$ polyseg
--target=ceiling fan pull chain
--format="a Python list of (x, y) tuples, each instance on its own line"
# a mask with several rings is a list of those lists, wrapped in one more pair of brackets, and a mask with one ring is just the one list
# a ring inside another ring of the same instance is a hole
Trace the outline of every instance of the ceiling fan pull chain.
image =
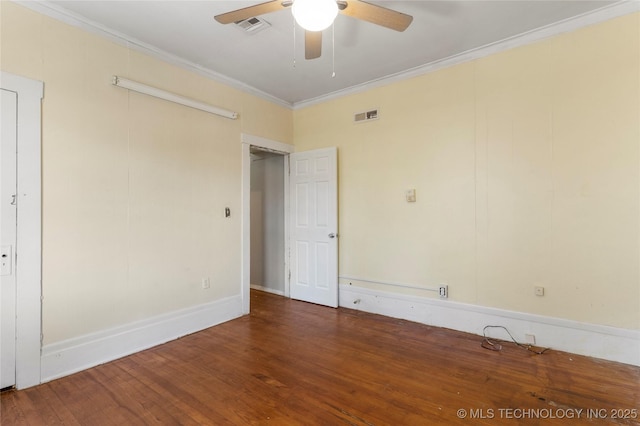
[(296, 68), (296, 25), (295, 18), (292, 13), (292, 18), (293, 38), (293, 68)]
[(335, 78), (336, 73), (335, 72), (335, 20), (332, 25), (332, 78)]

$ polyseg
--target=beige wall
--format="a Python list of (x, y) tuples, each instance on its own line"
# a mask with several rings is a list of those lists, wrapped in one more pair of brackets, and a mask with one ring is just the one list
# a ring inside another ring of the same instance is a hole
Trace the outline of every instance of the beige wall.
[[(298, 150), (339, 146), (340, 236), (340, 274), (426, 285), (450, 284), (450, 300), (633, 329), (640, 328), (639, 240), (640, 158), (640, 14), (632, 15), (406, 81), (293, 112), (5, 1), (0, 3), (1, 23), (0, 69), (44, 81), (43, 124), (43, 272), (43, 330), (47, 344), (240, 293), (240, 132), (296, 144)], [(118, 74), (241, 113), (239, 121), (232, 121), (110, 86), (111, 75)], [(353, 112), (380, 107), (381, 120), (353, 125)], [(418, 200), (414, 205), (404, 202), (404, 190), (416, 187)], [(547, 288), (543, 298), (532, 295), (535, 284)], [(212, 289), (201, 290), (200, 279), (211, 278)], [(233, 216), (226, 220), (221, 212), (229, 206)], [(406, 290), (426, 297), (432, 293)]]
[[(1, 70), (44, 81), (43, 122), (43, 327), (45, 345), (240, 293), (240, 226), (241, 132), (291, 143), (293, 126), (291, 111), (36, 13), (4, 0), (1, 4)], [(241, 113), (239, 120), (234, 121), (111, 86), (111, 75), (120, 75)], [(201, 289), (201, 278), (211, 279), (211, 289)], [(223, 210), (229, 206), (233, 216), (225, 220)]]
[[(335, 145), (339, 147), (340, 275), (430, 286), (449, 283), (450, 300), (631, 329), (640, 329), (639, 223), (640, 65), (640, 14), (634, 14), (405, 81), (298, 110), (294, 114), (294, 139), (297, 151)], [(356, 125), (352, 121), (353, 113), (379, 107), (381, 120)], [(433, 297), (431, 292), (373, 285), (351, 280), (354, 284)], [(404, 201), (404, 191), (415, 187), (418, 202), (411, 204)], [(534, 286), (546, 287), (545, 297), (534, 296)]]

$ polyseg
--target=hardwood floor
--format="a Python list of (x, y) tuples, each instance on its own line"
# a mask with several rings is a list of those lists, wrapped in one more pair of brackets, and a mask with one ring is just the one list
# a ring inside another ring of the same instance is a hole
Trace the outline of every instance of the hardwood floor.
[(259, 425), (339, 425), (528, 424), (640, 424), (640, 390), (640, 368), (554, 351), (538, 356), (507, 343), (499, 353), (483, 349), (478, 336), (345, 309), (331, 309), (252, 290), (251, 315), (91, 369), (26, 390), (5, 392), (1, 396), (1, 425)]

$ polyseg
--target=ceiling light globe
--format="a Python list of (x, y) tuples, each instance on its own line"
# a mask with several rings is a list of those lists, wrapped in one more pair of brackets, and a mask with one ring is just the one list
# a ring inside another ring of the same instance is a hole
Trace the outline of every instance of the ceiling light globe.
[(335, 0), (294, 0), (292, 8), (292, 13), (297, 23), (306, 30), (311, 31), (322, 31), (331, 25), (335, 19), (338, 13), (338, 7)]

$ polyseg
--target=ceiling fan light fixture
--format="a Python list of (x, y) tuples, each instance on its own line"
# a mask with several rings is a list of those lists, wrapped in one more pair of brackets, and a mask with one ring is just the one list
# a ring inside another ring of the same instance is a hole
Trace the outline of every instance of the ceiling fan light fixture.
[(335, 19), (338, 13), (338, 6), (335, 0), (294, 0), (292, 7), (292, 13), (297, 23), (303, 28), (308, 31), (321, 31), (329, 27)]

